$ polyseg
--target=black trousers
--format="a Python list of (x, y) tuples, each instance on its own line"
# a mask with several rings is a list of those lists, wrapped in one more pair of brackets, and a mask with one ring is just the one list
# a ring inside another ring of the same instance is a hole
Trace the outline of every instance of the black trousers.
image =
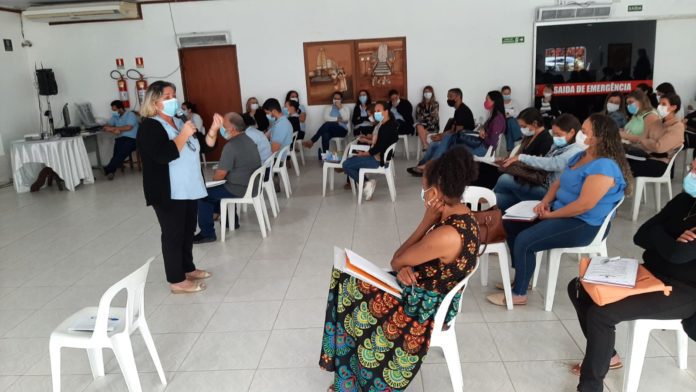
[(644, 161), (641, 161), (632, 159), (628, 159), (629, 165), (632, 173), (634, 177), (659, 177), (663, 175), (667, 167), (667, 163), (653, 159), (648, 158)]
[(584, 290), (581, 284), (577, 285), (577, 278), (572, 280), (568, 286), (568, 293), (577, 313), (581, 328), (587, 340), (585, 355), (582, 365), (578, 391), (585, 392), (603, 392), (603, 381), (609, 369), (610, 359), (614, 355), (615, 335), (615, 326), (623, 321), (630, 321), (640, 319), (656, 319), (665, 320), (689, 318), (696, 313), (696, 287), (655, 274), (666, 284), (674, 287), (670, 296), (666, 296), (661, 292), (651, 293), (628, 297), (623, 300), (600, 307), (593, 302), (591, 298)]
[(124, 161), (129, 158), (131, 153), (136, 150), (136, 140), (132, 138), (123, 136), (125, 137), (119, 137), (114, 140), (114, 145), (113, 156), (108, 165), (104, 167), (105, 174), (114, 173), (117, 169), (121, 167)]
[(193, 260), (193, 238), (197, 223), (197, 200), (172, 200), (168, 202), (153, 206), (161, 228), (161, 236), (162, 250), (167, 281), (173, 284), (183, 282), (186, 278), (185, 274), (196, 270)]

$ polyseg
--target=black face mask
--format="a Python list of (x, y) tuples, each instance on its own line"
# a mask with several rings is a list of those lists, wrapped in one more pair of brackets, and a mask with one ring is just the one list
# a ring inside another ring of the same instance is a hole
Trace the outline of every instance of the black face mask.
[(454, 107), (456, 102), (454, 99), (449, 99), (448, 98), (447, 103), (449, 107)]

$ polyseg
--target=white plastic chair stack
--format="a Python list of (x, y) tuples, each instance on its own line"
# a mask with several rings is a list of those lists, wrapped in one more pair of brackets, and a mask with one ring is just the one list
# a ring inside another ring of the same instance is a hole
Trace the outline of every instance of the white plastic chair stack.
[(664, 320), (641, 319), (631, 322), (629, 326), (630, 336), (629, 358), (628, 359), (627, 368), (624, 373), (623, 386), (623, 392), (637, 392), (640, 380), (648, 342), (650, 337), (650, 332), (655, 329), (668, 330), (673, 330), (676, 332), (678, 363), (679, 369), (687, 369), (688, 343), (689, 339), (682, 326), (681, 320)]
[(634, 193), (635, 194), (634, 198), (632, 220), (633, 222), (637, 220), (640, 203), (647, 183), (653, 183), (655, 187), (656, 210), (659, 211), (661, 207), (661, 199), (660, 184), (666, 184), (668, 190), (668, 194), (670, 199), (673, 197), (671, 183), (671, 170), (677, 156), (685, 146), (682, 145), (674, 154), (670, 160), (665, 171), (661, 177), (634, 177), (636, 185)]
[[(80, 348), (87, 350), (88, 357), (94, 379), (104, 376), (103, 348), (109, 348), (113, 351), (124, 376), (129, 392), (141, 392), (142, 390), (132, 348), (130, 336), (139, 330), (153, 361), (161, 382), (166, 385), (167, 381), (150, 331), (145, 318), (144, 301), (144, 289), (150, 265), (154, 258), (150, 258), (144, 265), (112, 286), (102, 295), (98, 307), (86, 307), (66, 319), (52, 332), (49, 344), (53, 390), (57, 392), (61, 391), (61, 347)], [(89, 319), (96, 319), (93, 332), (71, 331), (71, 327)], [(124, 289), (127, 293), (126, 308), (110, 307), (114, 297)], [(109, 320), (113, 318), (118, 319), (112, 331), (108, 331)]]
[(286, 157), (290, 146), (286, 146), (279, 150), (274, 163), (272, 172), (275, 174), (279, 174), (285, 193), (286, 197), (289, 198), (292, 194), (286, 162)]
[[(273, 181), (273, 176), (272, 169), (277, 155), (277, 151), (271, 154), (271, 155), (263, 164), (265, 168), (264, 173), (263, 190), (264, 189), (274, 217), (275, 219), (278, 215), (279, 209), (279, 205)], [(264, 178), (267, 170), (269, 173), (268, 178)]]
[(453, 391), (458, 392), (463, 392), (463, 379), (455, 329), (455, 320), (454, 318), (447, 324), (448, 328), (444, 329), (446, 316), (452, 302), (457, 292), (462, 292), (460, 299), (459, 307), (461, 310), (461, 303), (463, 295), (469, 280), (474, 274), (478, 265), (466, 278), (456, 285), (445, 297), (443, 301), (440, 305), (435, 315), (433, 330), (430, 341), (430, 347), (441, 347), (444, 354), (450, 375)]
[(231, 230), (235, 230), (234, 217), (234, 208), (230, 211), (228, 211), (230, 207), (235, 207), (236, 204), (253, 204), (263, 239), (267, 236), (266, 228), (271, 231), (269, 218), (263, 195), (263, 177), (266, 169), (264, 165), (254, 171), (250, 177), (248, 185), (244, 197), (238, 198), (225, 198), (220, 200), (221, 234), (221, 242), (224, 242), (227, 229), (228, 212), (231, 212), (230, 216), (231, 222), (230, 226)]
[[(547, 252), (547, 257), (549, 261), (547, 286), (545, 300), (545, 311), (552, 311), (561, 258), (563, 254), (574, 253), (579, 254), (598, 255), (606, 258), (608, 254), (605, 236), (610, 222), (619, 206), (623, 203), (624, 199), (623, 197), (606, 217), (597, 234), (593, 240), (589, 245), (580, 247), (552, 249)], [(536, 266), (532, 286), (536, 287), (541, 266), (543, 252), (536, 252)]]
[(388, 186), (392, 202), (395, 201), (396, 194), (394, 178), (395, 176), (395, 166), (393, 162), (394, 154), (394, 150), (396, 146), (396, 142), (386, 149), (384, 155), (384, 165), (374, 169), (362, 168), (359, 171), (358, 198), (358, 204), (362, 204), (362, 197), (365, 175), (370, 174), (381, 174), (385, 176), (387, 181)]
[(325, 197), (326, 193), (327, 178), (329, 180), (330, 190), (334, 190), (334, 169), (342, 168), (342, 164), (346, 161), (353, 147), (357, 143), (358, 139), (353, 139), (346, 147), (343, 152), (342, 158), (340, 162), (333, 162), (323, 161), (323, 178), (322, 182), (323, 186), (322, 191), (322, 196)]
[(406, 159), (409, 160), (410, 160), (409, 144), (408, 138), (409, 140), (409, 135), (399, 135), (399, 140), (402, 140), (404, 144), (405, 154)]
[(296, 176), (300, 177), (300, 171), (297, 157), (295, 149), (298, 133), (294, 132), (292, 136), (292, 142), (290, 146), (289, 153), (290, 159), (291, 159)]
[[(509, 254), (506, 242), (501, 242), (488, 244), (484, 253), (480, 256), (481, 272), (481, 284), (486, 287), (488, 283), (488, 270), (489, 254), (493, 253), (497, 254), (506, 301), (507, 310), (512, 310), (513, 306), (509, 268)], [(489, 208), (494, 206), (498, 203), (495, 194), (492, 190), (483, 187), (473, 186), (468, 186), (462, 196), (461, 203), (469, 204), (472, 211), (478, 211), (479, 203), (483, 199)], [(483, 244), (480, 248), (483, 249)]]

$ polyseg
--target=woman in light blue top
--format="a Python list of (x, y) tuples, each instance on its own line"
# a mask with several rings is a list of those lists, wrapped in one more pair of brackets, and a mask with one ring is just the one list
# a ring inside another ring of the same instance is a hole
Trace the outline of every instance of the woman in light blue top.
[(533, 168), (548, 172), (547, 182), (543, 184), (529, 184), (507, 173), (500, 176), (494, 188), (498, 207), (503, 211), (521, 201), (530, 200), (539, 200), (545, 196), (550, 186), (558, 179), (572, 157), (585, 149), (575, 142), (576, 133), (581, 129), (581, 125), (577, 118), (570, 114), (563, 114), (554, 120), (552, 127), (553, 145), (545, 157), (525, 154), (520, 154), (509, 158), (502, 163), (502, 167), (508, 167), (513, 163), (519, 161)]
[[(527, 290), (536, 266), (536, 253), (544, 250), (585, 246), (591, 243), (605, 219), (625, 195), (630, 193), (632, 179), (630, 169), (622, 147), (618, 128), (613, 120), (607, 116), (595, 113), (583, 123), (582, 130), (576, 136), (576, 142), (588, 146), (585, 151), (577, 154), (569, 160), (567, 167), (558, 180), (553, 183), (544, 197), (534, 210), (538, 215), (538, 220), (533, 222), (522, 222), (504, 221), (508, 244), (512, 254), (512, 263), (515, 270), (515, 277), (512, 289), (512, 300), (515, 305), (525, 305), (527, 301)], [(505, 306), (506, 302), (503, 292), (487, 296), (488, 300), (496, 305)]]
[(205, 137), (205, 142), (202, 146), (194, 135), (197, 131), (196, 126), (190, 120), (185, 123), (177, 117), (179, 108), (174, 84), (158, 80), (148, 88), (141, 109), (141, 114), (144, 118), (137, 136), (137, 144), (141, 155), (143, 171), (143, 186), (147, 205), (151, 205), (155, 211), (161, 228), (162, 251), (166, 275), (173, 294), (200, 292), (206, 287), (199, 280), (210, 277), (210, 273), (195, 268), (192, 251), (194, 234), (197, 224), (197, 200), (207, 196), (206, 188), (200, 167), (200, 150), (214, 147), (217, 137), (217, 132), (208, 132)]

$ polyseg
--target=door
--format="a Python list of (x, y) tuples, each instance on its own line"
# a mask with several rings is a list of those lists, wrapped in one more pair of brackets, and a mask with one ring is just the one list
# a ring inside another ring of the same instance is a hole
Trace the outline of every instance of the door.
[[(213, 113), (218, 113), (222, 114), (233, 111), (242, 114), (242, 108), (236, 49), (234, 45), (186, 48), (179, 50), (180, 62), (184, 94), (187, 100), (195, 104), (199, 114), (202, 118), (206, 131), (211, 126)], [(206, 154), (206, 160), (211, 161), (218, 161), (225, 141), (219, 137), (217, 143), (213, 151)]]

